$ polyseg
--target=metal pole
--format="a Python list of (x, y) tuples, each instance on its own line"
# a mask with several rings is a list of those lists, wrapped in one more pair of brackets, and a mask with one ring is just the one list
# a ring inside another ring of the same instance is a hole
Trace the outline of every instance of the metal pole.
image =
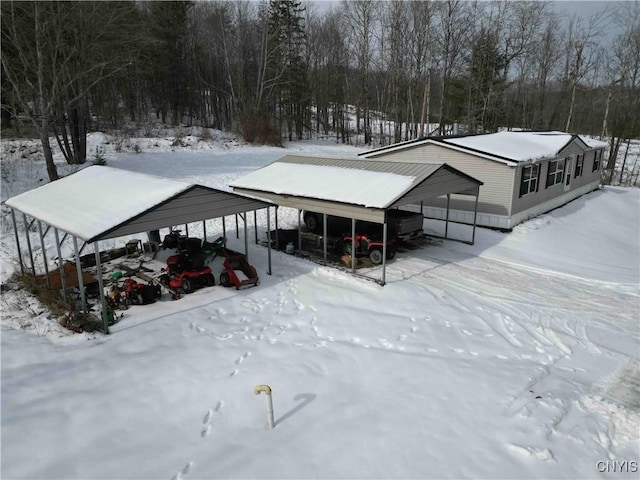
[(203, 220), (203, 241), (206, 241), (207, 237), (206, 226), (206, 220)]
[(385, 216), (385, 221), (383, 225), (383, 244), (382, 277), (382, 281), (381, 285), (385, 286), (386, 282), (386, 267), (387, 245), (387, 228), (386, 213)]
[(35, 268), (34, 264), (33, 255), (30, 239), (29, 232), (29, 228), (26, 216), (23, 212), (23, 219), (25, 227), (25, 234), (29, 253), (32, 272), (32, 273), (35, 278), (36, 273), (35, 272)]
[(445, 225), (445, 233), (444, 238), (447, 239), (448, 233), (449, 210), (450, 200), (450, 194), (447, 194), (446, 220)]
[(352, 252), (351, 250), (352, 258), (352, 273), (355, 273), (356, 267), (356, 242), (355, 244), (356, 221), (353, 217), (352, 220)]
[(18, 256), (21, 270), (21, 272), (24, 276), (24, 266), (22, 258), (21, 250), (18, 232), (16, 219), (15, 216), (15, 212), (13, 208), (11, 208), (11, 213), (16, 243)]
[(302, 241), (301, 222), (301, 211), (302, 210), (298, 209), (298, 251), (300, 252), (302, 249)]
[(248, 261), (248, 245), (247, 224), (247, 212), (245, 212), (240, 216), (243, 220), (243, 224), (245, 251), (245, 255)]
[(106, 299), (104, 293), (104, 288), (101, 267), (100, 254), (99, 243), (97, 240), (94, 244), (96, 263), (99, 290), (102, 310), (102, 314), (103, 324), (105, 334), (109, 334), (108, 319)]
[(256, 245), (259, 243), (258, 238), (257, 218), (257, 211), (255, 210), (253, 211), (254, 217), (254, 225), (255, 241)]
[(479, 189), (480, 187), (478, 186), (476, 197), (474, 212), (474, 221), (473, 226), (472, 239), (471, 244), (473, 245), (475, 241), (475, 237), (477, 220), (478, 201), (479, 197)]
[(226, 242), (226, 227), (225, 218), (223, 215), (222, 220), (223, 234), (223, 238), (225, 239)]
[(323, 254), (324, 262), (326, 265), (327, 261), (327, 214), (323, 212)]
[(279, 245), (278, 226), (278, 210), (279, 206), (276, 206), (275, 209), (275, 239), (276, 249), (279, 250)]
[(84, 283), (82, 273), (78, 248), (77, 239), (74, 235), (73, 238), (75, 256), (78, 282), (80, 293), (83, 312), (86, 314), (87, 313), (86, 296), (85, 298)]
[(239, 234), (238, 219), (238, 215), (236, 212), (235, 217), (236, 234), (236, 238), (239, 239)]
[(272, 275), (271, 254), (271, 248), (270, 227), (270, 207), (267, 207), (267, 232), (268, 262), (268, 272), (267, 270), (268, 275)]
[(64, 267), (63, 260), (61, 252), (59, 237), (59, 233), (57, 228), (54, 228), (54, 236), (55, 238), (58, 257), (59, 272), (60, 276), (61, 286), (63, 294), (63, 298), (67, 301), (66, 272), (63, 267)]
[(423, 201), (421, 201), (420, 204), (420, 212), (422, 216), (424, 216), (423, 211)]
[(40, 220), (37, 220), (38, 228), (42, 251), (44, 268), (45, 270), (45, 275), (47, 288), (51, 288), (51, 283), (47, 261), (46, 251), (43, 234), (42, 228), (42, 224)]

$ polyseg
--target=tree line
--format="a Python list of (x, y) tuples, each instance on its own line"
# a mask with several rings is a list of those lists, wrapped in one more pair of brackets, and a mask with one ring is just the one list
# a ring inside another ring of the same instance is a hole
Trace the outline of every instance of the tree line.
[(562, 18), (548, 2), (414, 1), (346, 1), (321, 5), (297, 0), (245, 1), (112, 1), (19, 2), (10, 0), (1, 2), (2, 62), (2, 126), (6, 126), (19, 117), (26, 117), (40, 134), (51, 180), (57, 178), (49, 139), (55, 138), (69, 163), (85, 162), (87, 130), (121, 126), (127, 121), (195, 125), (239, 131), (247, 141), (276, 144), (282, 141), (320, 136), (335, 137), (336, 141), (378, 146), (428, 135), (492, 132), (500, 128), (552, 129), (611, 137), (612, 162), (621, 143), (640, 135), (640, 3), (630, 2), (597, 18)]

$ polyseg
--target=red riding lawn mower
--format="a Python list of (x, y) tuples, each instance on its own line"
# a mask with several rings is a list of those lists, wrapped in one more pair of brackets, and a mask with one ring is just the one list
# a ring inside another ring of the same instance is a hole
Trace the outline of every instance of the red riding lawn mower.
[(160, 282), (173, 291), (173, 298), (177, 300), (180, 296), (180, 292), (187, 294), (192, 292), (196, 289), (207, 286), (215, 286), (215, 280), (211, 268), (205, 265), (204, 259), (200, 253), (201, 247), (201, 243), (200, 239), (192, 239), (190, 238), (184, 250), (181, 250), (175, 255), (170, 256), (167, 260), (167, 268), (162, 270), (165, 272), (160, 278)]

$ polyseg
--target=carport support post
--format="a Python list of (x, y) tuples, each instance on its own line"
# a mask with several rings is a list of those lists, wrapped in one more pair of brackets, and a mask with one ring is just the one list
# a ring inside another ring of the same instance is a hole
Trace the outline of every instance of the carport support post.
[(356, 267), (356, 244), (355, 239), (356, 233), (356, 222), (355, 218), (352, 218), (352, 249), (351, 253), (352, 259), (351, 258), (352, 268), (352, 273), (354, 273), (355, 275)]
[(324, 262), (326, 265), (327, 261), (327, 214), (323, 212), (323, 254)]
[(50, 278), (47, 259), (43, 233), (42, 228), (42, 224), (40, 220), (37, 220), (38, 228), (41, 245), (42, 253), (43, 257), (43, 261), (45, 272), (46, 282), (47, 288), (51, 288), (51, 283)]
[(477, 190), (475, 205), (474, 210), (474, 218), (472, 236), (471, 244), (473, 245), (475, 241), (475, 236), (477, 220), (478, 201), (479, 197), (479, 186)]
[(99, 243), (97, 240), (94, 244), (96, 263), (99, 290), (102, 310), (102, 314), (103, 324), (105, 334), (109, 334), (108, 320), (108, 316), (106, 300), (104, 292), (104, 288), (102, 275), (100, 255)]
[(382, 251), (383, 255), (382, 266), (382, 281), (381, 285), (385, 286), (386, 280), (386, 268), (387, 246), (387, 227), (386, 212), (385, 215), (385, 220), (383, 226), (383, 246)]
[(275, 209), (275, 240), (276, 250), (279, 250), (279, 245), (278, 226), (278, 206), (276, 206)]
[(189, 236), (188, 225), (189, 224), (185, 224), (185, 234), (187, 238)]
[(301, 223), (301, 211), (302, 210), (298, 209), (298, 251), (300, 252), (302, 249), (302, 242)]
[(239, 239), (239, 232), (238, 219), (238, 215), (236, 212), (235, 217), (236, 234), (236, 238)]
[(225, 218), (223, 215), (222, 219), (223, 237), (226, 244), (226, 225)]
[(245, 255), (248, 261), (249, 256), (248, 255), (248, 245), (247, 224), (247, 212), (244, 212), (241, 216), (242, 220), (243, 218), (244, 234), (245, 254)]
[(32, 272), (32, 273), (35, 279), (36, 272), (35, 274), (35, 268), (34, 264), (33, 255), (30, 239), (29, 232), (29, 226), (27, 221), (26, 214), (23, 213), (23, 219), (25, 227), (25, 234), (29, 253)]
[(254, 225), (255, 241), (256, 245), (259, 243), (258, 238), (257, 218), (257, 211), (255, 210), (253, 211), (254, 221)]
[(270, 207), (267, 206), (267, 233), (268, 261), (268, 272), (267, 270), (268, 275), (272, 275), (271, 262), (271, 248), (270, 227)]
[(77, 239), (74, 235), (73, 240), (75, 256), (77, 273), (78, 279), (78, 283), (80, 292), (82, 307), (83, 312), (86, 314), (87, 310), (86, 300), (84, 287), (84, 283), (82, 273), (78, 248)]
[(20, 244), (18, 232), (17, 228), (17, 224), (15, 216), (15, 212), (13, 208), (12, 207), (11, 212), (13, 226), (15, 237), (18, 256), (19, 261), (21, 270), (21, 272), (24, 276), (24, 266), (22, 257)]
[(206, 241), (207, 237), (206, 224), (206, 220), (203, 220), (203, 241)]
[(450, 194), (447, 194), (446, 220), (445, 223), (445, 233), (444, 238), (447, 239), (448, 233), (449, 212), (450, 198)]
[(63, 267), (63, 259), (62, 257), (58, 229), (54, 227), (54, 236), (55, 238), (58, 257), (59, 273), (60, 274), (61, 286), (63, 294), (63, 298), (67, 301), (66, 273)]

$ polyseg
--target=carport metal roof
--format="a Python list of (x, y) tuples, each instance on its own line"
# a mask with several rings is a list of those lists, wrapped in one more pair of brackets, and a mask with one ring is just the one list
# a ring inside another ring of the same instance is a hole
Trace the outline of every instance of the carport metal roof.
[(449, 194), (477, 195), (478, 189), (482, 182), (446, 164), (404, 163), (388, 161), (288, 155), (235, 181), (231, 186), (235, 191), (268, 199), (279, 205), (361, 220), (384, 223), (386, 209), (409, 204), (418, 204), (423, 200)]
[[(94, 244), (104, 332), (109, 333), (107, 306), (100, 262), (99, 241), (124, 235), (157, 230), (164, 227), (222, 217), (275, 206), (268, 202), (212, 188), (104, 166), (91, 166), (59, 180), (16, 196), (5, 202), (12, 210), (16, 240), (21, 267), (24, 272), (14, 210), (22, 212), (26, 219), (27, 215), (54, 227), (58, 257), (61, 257), (58, 229), (73, 236), (78, 278), (83, 312), (87, 310), (77, 243), (77, 238)], [(49, 274), (41, 226), (38, 222), (39, 233), (43, 254), (43, 262), (49, 286)], [(28, 230), (26, 236), (32, 272), (36, 273)], [(271, 274), (271, 250), (268, 244), (268, 273)], [(65, 276), (61, 276), (62, 287), (66, 297)], [(246, 220), (245, 214), (245, 255), (247, 247)]]
[(268, 202), (208, 187), (105, 166), (91, 166), (59, 180), (16, 196), (6, 201), (6, 205), (10, 207), (89, 243), (105, 239), (154, 230), (169, 226), (211, 219), (273, 206)]

